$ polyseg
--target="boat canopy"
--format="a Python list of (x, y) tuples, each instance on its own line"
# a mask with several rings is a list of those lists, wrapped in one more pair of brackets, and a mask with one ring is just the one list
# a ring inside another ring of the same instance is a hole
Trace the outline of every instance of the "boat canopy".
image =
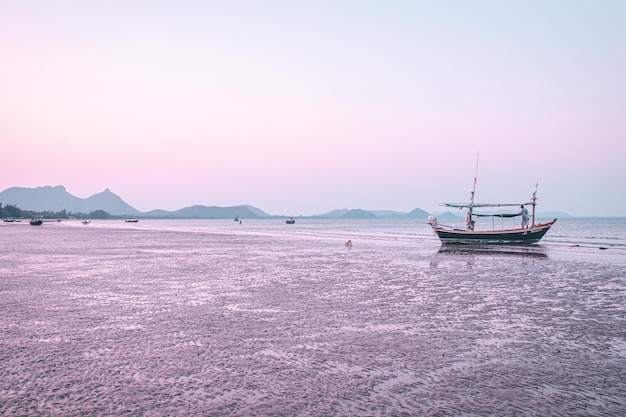
[(495, 204), (483, 203), (442, 203), (443, 206), (462, 209), (465, 208), (482, 208), (505, 207), (518, 207), (523, 204), (526, 205), (532, 205), (532, 202), (528, 202), (524, 203), (505, 203), (501, 204), (499, 203)]
[(479, 217), (494, 217), (509, 218), (516, 217), (521, 215), (521, 213), (504, 213), (484, 214), (472, 213), (472, 216)]

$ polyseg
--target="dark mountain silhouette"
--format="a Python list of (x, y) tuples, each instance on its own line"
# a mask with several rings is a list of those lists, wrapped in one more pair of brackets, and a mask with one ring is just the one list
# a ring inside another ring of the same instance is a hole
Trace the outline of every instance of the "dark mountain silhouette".
[(14, 205), (24, 210), (41, 211), (53, 211), (57, 212), (63, 210), (75, 213), (89, 213), (98, 210), (103, 210), (113, 215), (134, 215), (140, 212), (126, 203), (118, 196), (110, 191), (108, 188), (103, 192), (95, 194), (85, 199), (78, 198), (67, 192), (64, 186), (59, 185), (54, 187), (48, 186), (32, 188), (14, 187), (5, 190), (0, 193), (0, 201), (4, 204), (9, 204)]

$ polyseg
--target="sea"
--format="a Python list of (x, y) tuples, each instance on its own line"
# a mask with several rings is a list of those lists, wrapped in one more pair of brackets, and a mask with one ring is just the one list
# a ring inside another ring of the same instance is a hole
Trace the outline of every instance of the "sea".
[(296, 218), (295, 225), (283, 220), (141, 220), (137, 223), (112, 220), (46, 222), (38, 228), (27, 223), (0, 223), (0, 416), (624, 416), (626, 413), (626, 218), (560, 218), (539, 245), (478, 247), (442, 246), (427, 223), (415, 220), (313, 220)]

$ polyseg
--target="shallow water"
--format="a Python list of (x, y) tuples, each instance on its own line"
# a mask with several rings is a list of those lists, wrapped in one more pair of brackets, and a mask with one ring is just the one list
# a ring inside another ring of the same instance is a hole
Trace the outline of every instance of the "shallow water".
[[(626, 403), (626, 219), (560, 219), (542, 244), (534, 247), (460, 249), (441, 247), (427, 225), (413, 221), (297, 221), (293, 226), (278, 220), (250, 221), (141, 221), (135, 224), (111, 221), (45, 223), (41, 228), (22, 224), (0, 224), (0, 414), (5, 415), (434, 415), (625, 415)], [(350, 238), (354, 244), (350, 250), (342, 244)]]

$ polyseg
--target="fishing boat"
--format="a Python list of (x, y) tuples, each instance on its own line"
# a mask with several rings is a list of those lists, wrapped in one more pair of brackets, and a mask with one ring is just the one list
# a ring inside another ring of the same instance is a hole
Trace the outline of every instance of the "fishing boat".
[(33, 226), (40, 226), (43, 224), (43, 220), (42, 217), (36, 216), (37, 217), (33, 217), (30, 221), (30, 225)]
[[(474, 180), (474, 185), (469, 203), (443, 203), (444, 206), (462, 210), (467, 209), (466, 228), (461, 228), (439, 224), (435, 216), (429, 216), (428, 220), (435, 233), (443, 244), (531, 244), (539, 242), (550, 229), (557, 219), (544, 223), (535, 223), (535, 210), (537, 198), (537, 192), (538, 182), (536, 185), (530, 201), (525, 203), (485, 204), (474, 203), (477, 175), (477, 168)], [(506, 228), (496, 229), (494, 221), (492, 229), (477, 230), (475, 224), (475, 218), (488, 217), (510, 218), (522, 216), (522, 226), (518, 228)], [(476, 213), (473, 209), (480, 208), (492, 209), (501, 207), (520, 207), (520, 213)], [(523, 206), (532, 206), (532, 217), (528, 217), (528, 211)], [(528, 223), (532, 218), (532, 224)]]
[(555, 219), (546, 223), (533, 225), (527, 228), (504, 229), (488, 230), (467, 230), (449, 227), (438, 224), (436, 218), (430, 216), (429, 221), (442, 243), (447, 244), (530, 244), (539, 242), (557, 220)]
[(84, 225), (86, 225), (90, 223), (91, 221), (87, 219), (83, 219), (82, 221), (81, 219), (81, 223)]
[(136, 223), (140, 220), (138, 219), (129, 219), (131, 218), (127, 219), (126, 218), (125, 222), (130, 223)]
[(286, 220), (286, 224), (295, 224), (295, 219), (292, 217), (291, 217)]

